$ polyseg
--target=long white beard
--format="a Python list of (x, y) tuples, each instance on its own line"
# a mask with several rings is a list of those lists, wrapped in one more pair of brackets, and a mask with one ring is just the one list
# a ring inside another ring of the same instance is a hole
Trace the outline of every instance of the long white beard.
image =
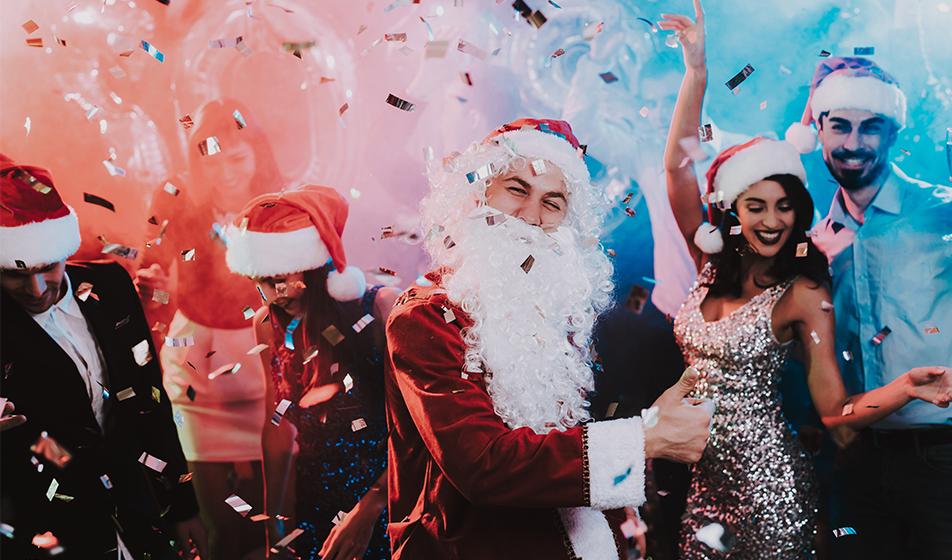
[[(571, 427), (589, 419), (587, 393), (593, 389), (593, 375), (590, 362), (589, 347), (593, 325), (599, 311), (608, 304), (612, 288), (610, 264), (597, 247), (581, 245), (570, 228), (564, 227), (549, 236), (540, 229), (482, 206), (447, 232), (455, 245), (448, 253), (451, 257), (446, 263), (453, 272), (445, 282), (450, 300), (461, 306), (475, 323), (463, 333), (467, 347), (465, 368), (469, 371), (487, 370), (487, 386), (497, 414), (512, 428), (528, 427), (539, 433)], [(497, 223), (489, 226), (486, 214), (492, 214)]]

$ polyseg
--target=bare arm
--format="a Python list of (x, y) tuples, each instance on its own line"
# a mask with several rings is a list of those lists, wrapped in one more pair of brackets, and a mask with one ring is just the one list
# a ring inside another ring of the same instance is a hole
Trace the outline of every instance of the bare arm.
[(679, 91), (668, 134), (664, 156), (664, 168), (669, 199), (674, 216), (696, 266), (700, 271), (704, 254), (693, 244), (694, 234), (702, 222), (702, 217), (697, 178), (692, 165), (686, 162), (688, 155), (680, 140), (697, 138), (702, 106), (707, 83), (705, 48), (704, 14), (699, 0), (694, 0), (696, 23), (686, 16), (673, 14), (662, 14), (664, 20), (658, 24), (662, 29), (676, 31), (683, 49), (686, 69)]
[(860, 429), (881, 420), (916, 398), (947, 406), (950, 398), (949, 375), (945, 375), (945, 368), (916, 368), (905, 373), (887, 385), (864, 393), (848, 396), (842, 381), (835, 354), (835, 319), (832, 311), (823, 311), (821, 302), (831, 300), (826, 287), (814, 287), (809, 280), (798, 280), (791, 290), (790, 299), (795, 319), (793, 327), (805, 350), (808, 385), (814, 405), (825, 426), (830, 429), (838, 442), (848, 438), (843, 429)]
[(262, 445), (263, 459), (262, 464), (265, 486), (266, 512), (273, 517), (268, 526), (268, 536), (269, 544), (273, 544), (283, 536), (277, 532), (277, 525), (273, 519), (276, 514), (290, 515), (292, 513), (287, 505), (293, 503), (295, 481), (293, 475), (294, 443), (296, 436), (296, 430), (290, 422), (282, 421), (275, 427), (271, 422), (271, 417), (275, 409), (275, 390), (272, 374), (272, 353), (273, 333), (270, 322), (266, 320), (269, 310), (267, 306), (263, 306), (257, 310), (254, 319), (256, 344), (267, 344), (267, 348), (260, 352), (259, 356), (262, 361), (266, 388), (264, 414), (262, 421)]

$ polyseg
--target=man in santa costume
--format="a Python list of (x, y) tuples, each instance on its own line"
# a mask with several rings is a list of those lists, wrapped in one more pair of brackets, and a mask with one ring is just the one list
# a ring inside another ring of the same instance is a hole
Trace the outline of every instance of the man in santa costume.
[(645, 459), (658, 456), (691, 463), (700, 457), (708, 437), (712, 405), (682, 400), (696, 382), (696, 373), (688, 372), (642, 416), (591, 423), (585, 395), (594, 387), (589, 348), (594, 321), (612, 302), (612, 267), (597, 239), (608, 204), (591, 184), (582, 151), (567, 122), (524, 119), (503, 126), (429, 174), (432, 191), (422, 204), (427, 249), (438, 268), (400, 297), (386, 328), (390, 359), (387, 381), (389, 437), (390, 533), (395, 559), (523, 559), (527, 558), (603, 560), (621, 558), (624, 539), (602, 511), (639, 506), (644, 500)]
[[(829, 213), (814, 229), (814, 242), (830, 258), (839, 364), (848, 392), (868, 391), (888, 384), (904, 371), (923, 363), (952, 365), (952, 244), (943, 236), (952, 231), (952, 190), (909, 178), (890, 159), (890, 152), (906, 122), (906, 98), (895, 78), (870, 59), (859, 57), (833, 57), (820, 62), (812, 80), (810, 97), (802, 121), (788, 128), (787, 137), (806, 154), (817, 146), (811, 125), (816, 125), (825, 163), (839, 185)], [(838, 461), (834, 492), (841, 495), (833, 527), (853, 527), (857, 535), (834, 540), (836, 558), (947, 558), (952, 552), (952, 408), (940, 408), (915, 401), (864, 431)]]
[(2, 324), (0, 340), (3, 367), (0, 401), (14, 401), (21, 423), (0, 433), (3, 536), (0, 540), (0, 558), (25, 559), (50, 557), (81, 560), (149, 558), (155, 560), (177, 558), (169, 537), (184, 545), (191, 539), (205, 558), (205, 533), (197, 515), (197, 506), (148, 325), (130, 276), (115, 262), (65, 262), (81, 246), (77, 213), (63, 202), (47, 169), (18, 164), (0, 153), (0, 282), (2, 286)]

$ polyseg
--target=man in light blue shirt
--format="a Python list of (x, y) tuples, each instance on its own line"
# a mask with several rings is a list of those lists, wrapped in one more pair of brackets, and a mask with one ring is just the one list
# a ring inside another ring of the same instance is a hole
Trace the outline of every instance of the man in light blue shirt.
[[(888, 160), (899, 130), (905, 125), (905, 97), (894, 79), (868, 58), (831, 58), (821, 62), (815, 75), (808, 111), (817, 124), (824, 160), (839, 185), (829, 214), (814, 230), (814, 242), (830, 259), (833, 281), (832, 296), (836, 319), (836, 340), (841, 372), (851, 394), (883, 386), (915, 366), (952, 366), (952, 207), (952, 189), (912, 180)], [(867, 430), (840, 457), (841, 472), (834, 493), (843, 502), (833, 507), (833, 528), (853, 527), (857, 534), (834, 539), (836, 558), (949, 558), (952, 553), (952, 409), (914, 401)]]

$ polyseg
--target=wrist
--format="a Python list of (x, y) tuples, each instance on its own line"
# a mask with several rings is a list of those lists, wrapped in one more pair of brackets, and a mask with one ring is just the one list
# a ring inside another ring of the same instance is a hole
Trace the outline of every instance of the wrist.
[(374, 485), (361, 499), (355, 508), (356, 510), (368, 513), (375, 517), (381, 513), (387, 504), (387, 495)]
[(897, 379), (897, 382), (900, 386), (903, 394), (908, 402), (917, 398), (916, 392), (916, 386), (913, 382), (909, 372), (906, 372)]
[(707, 70), (706, 63), (701, 63), (703, 64), (692, 66), (688, 66), (686, 69), (686, 77), (693, 80), (698, 81), (707, 82)]

